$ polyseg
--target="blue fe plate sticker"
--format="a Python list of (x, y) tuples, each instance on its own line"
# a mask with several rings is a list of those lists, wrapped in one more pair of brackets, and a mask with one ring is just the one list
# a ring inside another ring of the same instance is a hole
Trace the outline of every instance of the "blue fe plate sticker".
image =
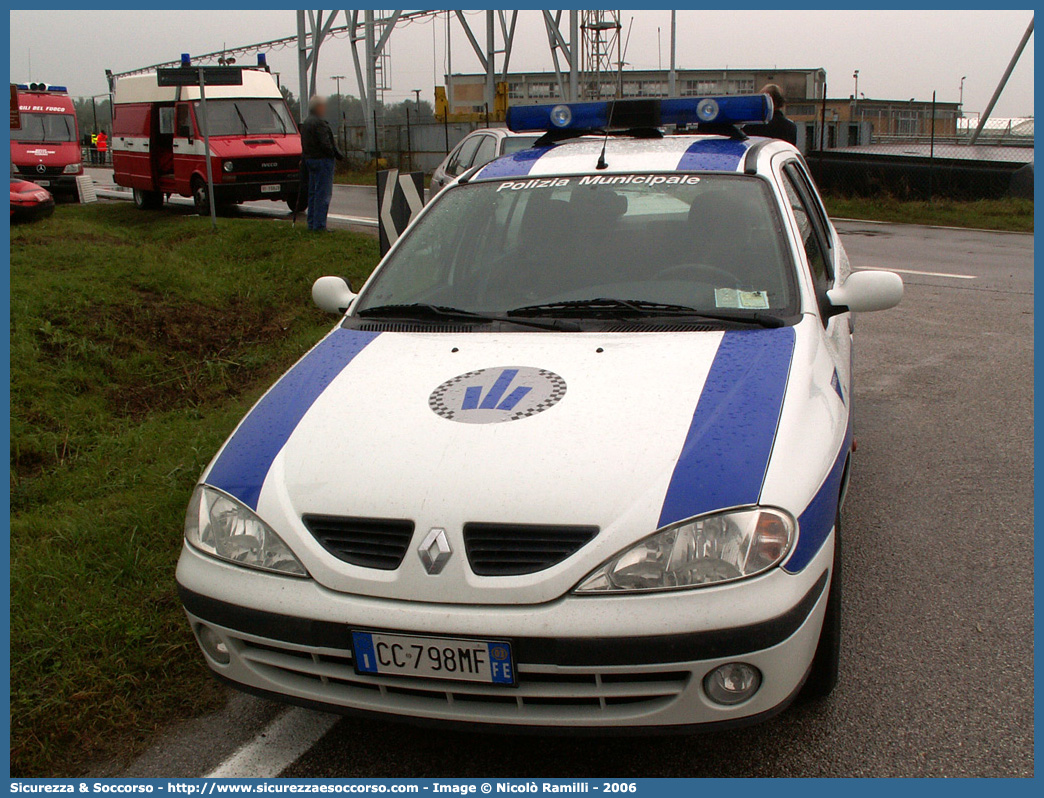
[(399, 675), (421, 678), (464, 681), (513, 686), (516, 682), (511, 646), (508, 642), (421, 636), (390, 633), (352, 631), (353, 664), (358, 674)]

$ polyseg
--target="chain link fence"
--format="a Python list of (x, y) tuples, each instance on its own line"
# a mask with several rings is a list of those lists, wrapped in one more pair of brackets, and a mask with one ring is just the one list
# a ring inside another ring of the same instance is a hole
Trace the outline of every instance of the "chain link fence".
[[(376, 129), (377, 157), (387, 162), (388, 166), (405, 171), (422, 171), (429, 174), (438, 166), (449, 152), (469, 133), (486, 125), (479, 122), (426, 122), (418, 124), (407, 123), (378, 125)], [(339, 145), (344, 152), (352, 169), (362, 169), (372, 161), (373, 155), (366, 148), (366, 128), (362, 126), (345, 126), (339, 132)]]
[(1034, 123), (1032, 119), (1002, 120), (986, 125), (978, 137), (974, 136), (976, 125), (960, 118), (938, 119), (931, 115), (910, 130), (898, 132), (895, 125), (881, 125), (863, 121), (854, 122), (832, 121), (825, 114), (802, 131), (806, 158), (819, 186), (824, 193), (842, 197), (886, 197), (904, 200), (954, 199), (959, 200), (996, 199), (1006, 197), (1033, 198)]

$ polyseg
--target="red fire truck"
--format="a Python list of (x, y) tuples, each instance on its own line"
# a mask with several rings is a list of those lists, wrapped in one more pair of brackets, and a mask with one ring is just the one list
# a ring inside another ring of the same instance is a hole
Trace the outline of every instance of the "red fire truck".
[(18, 84), (18, 100), (20, 128), (11, 130), (11, 174), (28, 180), (46, 189), (56, 197), (76, 199), (77, 195), (76, 177), (83, 174), (77, 119), (73, 104), (65, 87), (40, 83)]
[[(145, 209), (160, 208), (166, 196), (177, 194), (193, 198), (200, 214), (210, 213), (204, 142), (198, 86), (160, 86), (155, 72), (117, 78), (114, 90), (112, 150), (115, 183), (132, 189), (136, 206)], [(206, 101), (215, 201), (218, 207), (262, 199), (285, 201), (292, 207), (298, 195), (301, 152), (301, 137), (275, 80), (263, 65), (242, 69), (243, 85), (206, 87)]]

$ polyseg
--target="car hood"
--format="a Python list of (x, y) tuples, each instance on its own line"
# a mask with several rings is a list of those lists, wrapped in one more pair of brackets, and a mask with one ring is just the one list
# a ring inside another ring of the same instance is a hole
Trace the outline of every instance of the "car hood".
[[(333, 590), (411, 600), (472, 603), (531, 603), (558, 598), (605, 559), (662, 526), (701, 513), (757, 501), (776, 430), (794, 346), (793, 328), (770, 330), (616, 333), (375, 333), (336, 329), (276, 384), (243, 421), (203, 478), (255, 508), (291, 547), (316, 581)], [(463, 529), (469, 523), (597, 528), (595, 537), (563, 562), (525, 576), (478, 576), (468, 564)], [(345, 564), (324, 549), (301, 520), (305, 515), (410, 521), (415, 527), (401, 564), (391, 571)], [(429, 575), (416, 549), (431, 529), (444, 529), (451, 553), (440, 575)]]

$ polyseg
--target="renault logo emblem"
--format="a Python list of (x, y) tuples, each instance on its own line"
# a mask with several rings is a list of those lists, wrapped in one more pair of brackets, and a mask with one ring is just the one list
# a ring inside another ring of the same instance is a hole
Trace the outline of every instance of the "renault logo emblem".
[(451, 549), (444, 529), (438, 528), (432, 528), (423, 539), (418, 549), (419, 556), (427, 572), (432, 575), (436, 575), (441, 572), (451, 555)]

